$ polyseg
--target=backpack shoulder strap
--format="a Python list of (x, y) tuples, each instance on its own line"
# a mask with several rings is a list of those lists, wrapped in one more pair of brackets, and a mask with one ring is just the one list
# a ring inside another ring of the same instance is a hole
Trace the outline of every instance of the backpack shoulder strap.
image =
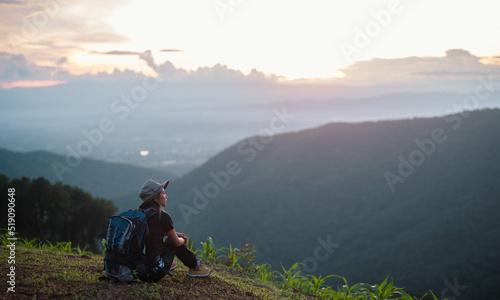
[(149, 219), (153, 216), (157, 214), (158, 214), (158, 212), (155, 208), (152, 207), (148, 208), (142, 211), (146, 215), (147, 219)]

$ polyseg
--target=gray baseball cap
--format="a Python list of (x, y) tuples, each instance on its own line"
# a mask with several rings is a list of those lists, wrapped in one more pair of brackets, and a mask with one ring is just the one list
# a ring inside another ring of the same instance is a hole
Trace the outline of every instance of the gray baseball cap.
[(169, 180), (166, 181), (162, 183), (155, 182), (154, 180), (150, 179), (144, 183), (139, 193), (139, 195), (143, 202), (145, 202), (152, 199), (160, 193), (162, 189), (166, 189), (169, 183)]

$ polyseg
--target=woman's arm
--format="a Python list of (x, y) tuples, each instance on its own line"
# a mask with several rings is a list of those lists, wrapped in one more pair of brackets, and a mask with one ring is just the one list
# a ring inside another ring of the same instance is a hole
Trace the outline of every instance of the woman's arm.
[(169, 230), (166, 234), (171, 242), (176, 247), (182, 246), (187, 241), (183, 238), (179, 237), (175, 230), (176, 229)]
[(186, 240), (189, 238), (185, 235), (187, 234), (177, 232), (177, 236)]

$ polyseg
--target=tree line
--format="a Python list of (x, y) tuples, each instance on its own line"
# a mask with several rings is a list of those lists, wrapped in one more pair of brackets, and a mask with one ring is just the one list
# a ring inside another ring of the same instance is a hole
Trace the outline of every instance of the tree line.
[(9, 203), (8, 191), (15, 188), (15, 231), (20, 236), (32, 239), (37, 238), (43, 241), (57, 242), (62, 241), (71, 241), (74, 246), (87, 247), (91, 250), (95, 251), (101, 248), (101, 239), (105, 238), (109, 217), (116, 212), (116, 208), (111, 201), (101, 198), (96, 198), (79, 188), (68, 185), (64, 185), (60, 182), (52, 184), (43, 177), (32, 179), (25, 177), (10, 180), (7, 176), (0, 174), (1, 204), (5, 212), (0, 217), (3, 228), (8, 222), (7, 208)]

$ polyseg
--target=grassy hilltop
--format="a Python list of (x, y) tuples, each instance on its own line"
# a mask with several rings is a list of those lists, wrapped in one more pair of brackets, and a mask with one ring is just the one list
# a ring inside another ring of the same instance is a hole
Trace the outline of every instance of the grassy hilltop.
[[(37, 240), (19, 239), (14, 250), (9, 248), (7, 239), (3, 235), (0, 255), (5, 262), (11, 259), (13, 250), (15, 263), (2, 264), (0, 271), (8, 277), (1, 282), (2, 299), (156, 299), (339, 299), (404, 299), (408, 300), (423, 299), (438, 299), (431, 293), (418, 298), (410, 295), (403, 289), (394, 287), (392, 281), (386, 280), (378, 285), (359, 283), (350, 286), (346, 279), (333, 275), (324, 277), (304, 276), (297, 270), (298, 264), (282, 271), (271, 271), (271, 266), (267, 264), (261, 265), (253, 261), (256, 250), (250, 242), (244, 249), (226, 248), (216, 249), (210, 237), (203, 245), (203, 251), (194, 250), (212, 270), (212, 275), (206, 278), (193, 278), (186, 276), (187, 268), (180, 263), (178, 268), (172, 271), (172, 277), (167, 276), (156, 283), (145, 283), (137, 280), (130, 284), (122, 284), (108, 280), (103, 269), (103, 256), (91, 253), (79, 248), (71, 248), (71, 243), (41, 243)], [(339, 279), (342, 284), (336, 287), (328, 286), (325, 281), (329, 278)], [(15, 276), (14, 292), (7, 292), (10, 285), (11, 276)], [(15, 267), (14, 275), (11, 270), (11, 265)]]
[[(182, 266), (172, 271), (172, 277), (167, 276), (158, 283), (145, 283), (137, 282), (127, 285), (99, 279), (106, 274), (103, 270), (103, 257), (94, 255), (82, 255), (38, 249), (16, 248), (16, 282), (15, 293), (6, 293), (6, 280), (2, 280), (2, 298), (9, 299), (50, 299), (54, 298), (73, 299), (83, 299), (87, 298), (96, 299), (208, 299), (279, 299), (286, 297), (298, 299), (302, 297), (278, 290), (239, 276), (238, 272), (222, 266), (209, 266), (216, 269), (213, 275), (203, 279), (186, 277), (187, 267)], [(2, 258), (7, 256), (8, 249), (1, 245), (0, 250)], [(1, 271), (3, 275), (8, 274), (8, 264), (2, 264)]]

